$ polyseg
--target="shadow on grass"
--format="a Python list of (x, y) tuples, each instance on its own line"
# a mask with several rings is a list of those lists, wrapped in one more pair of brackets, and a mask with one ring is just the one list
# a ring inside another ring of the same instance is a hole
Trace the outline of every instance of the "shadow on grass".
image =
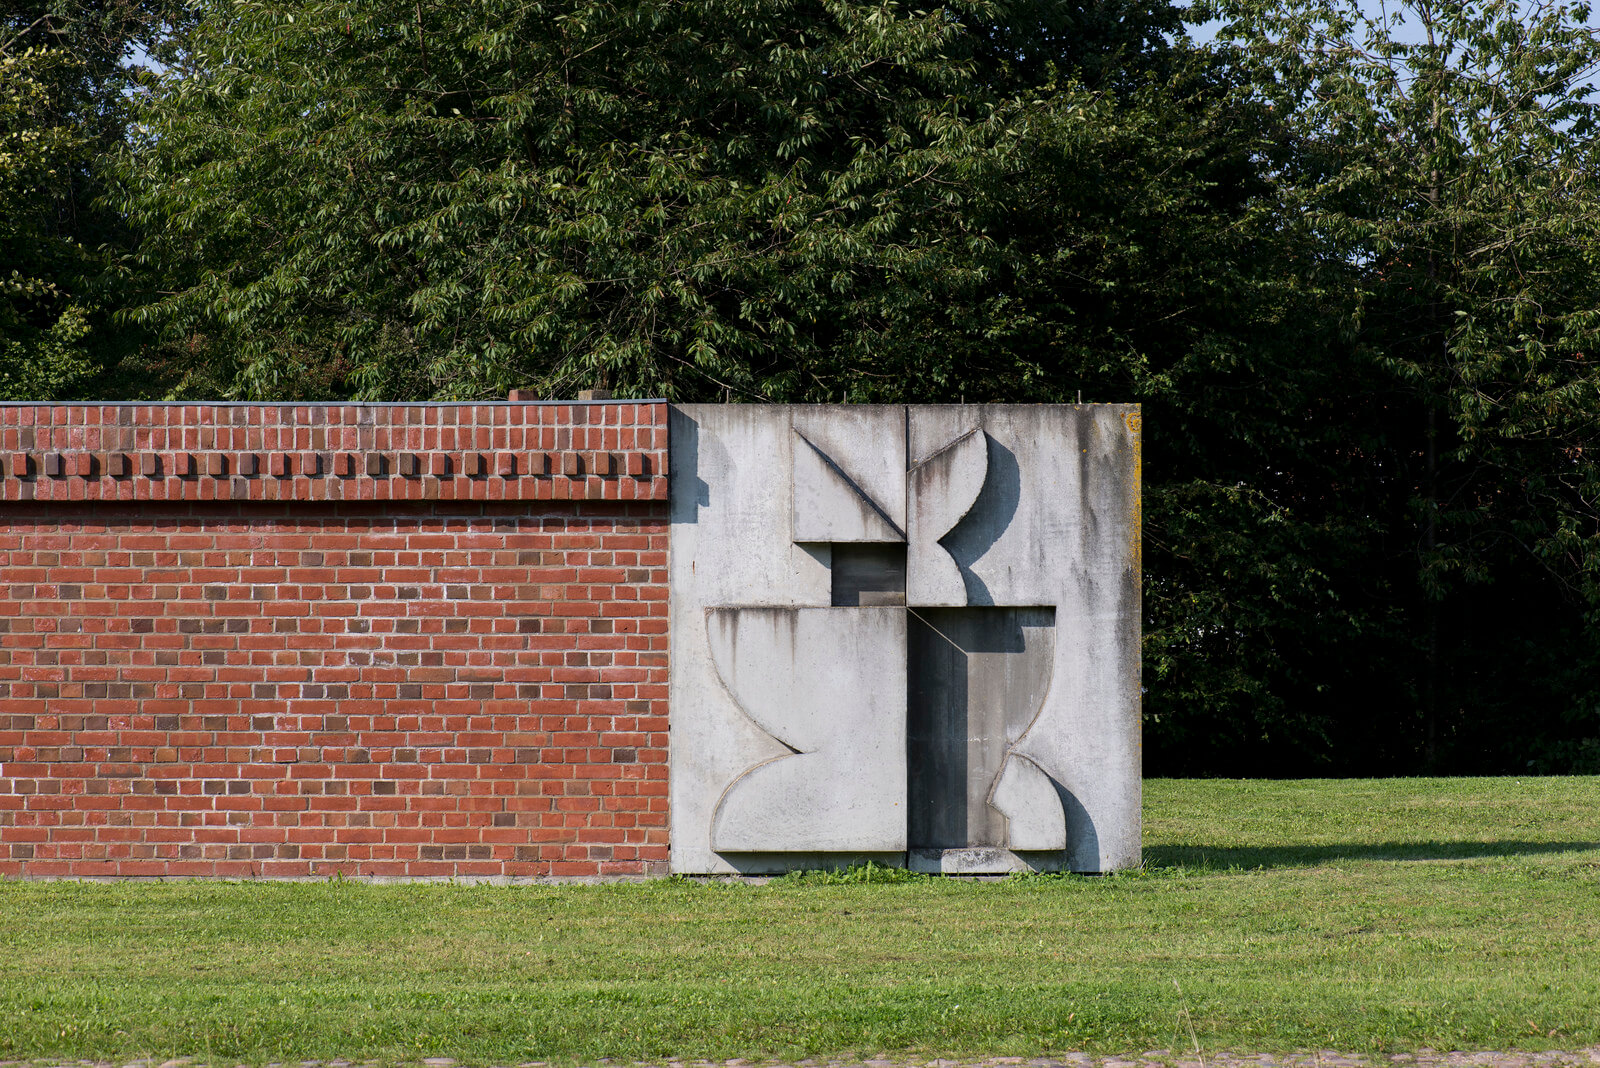
[(1525, 841), (1426, 841), (1265, 847), (1196, 845), (1188, 846), (1148, 846), (1142, 852), (1147, 867), (1206, 869), (1307, 867), (1339, 860), (1403, 861), (1408, 860), (1445, 860), (1545, 854), (1581, 851), (1600, 850), (1600, 841), (1529, 842)]

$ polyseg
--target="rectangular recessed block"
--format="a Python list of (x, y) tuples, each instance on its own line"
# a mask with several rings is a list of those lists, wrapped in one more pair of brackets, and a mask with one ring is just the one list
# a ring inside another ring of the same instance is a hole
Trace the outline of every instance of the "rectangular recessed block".
[(831, 546), (831, 604), (835, 606), (859, 606), (904, 605), (906, 601), (906, 549), (904, 545), (857, 544), (837, 543)]
[[(908, 666), (909, 840), (912, 849), (963, 849), (975, 847), (1063, 851), (1067, 844), (1065, 814), (1054, 795), (1024, 799), (1038, 804), (1006, 807), (1014, 792), (1034, 787), (1047, 792), (1052, 789), (1032, 762), (1012, 756), (1012, 749), (1033, 725), (1043, 706), (1053, 676), (1055, 625), (1053, 608), (922, 608), (911, 613)], [(1017, 836), (1025, 823), (1029, 834), (1025, 841)]]

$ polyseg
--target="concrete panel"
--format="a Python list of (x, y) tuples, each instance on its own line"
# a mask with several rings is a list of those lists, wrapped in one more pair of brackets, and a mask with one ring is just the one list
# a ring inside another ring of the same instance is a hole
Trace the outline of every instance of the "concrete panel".
[(905, 611), (894, 607), (808, 609), (737, 607), (707, 609), (709, 645), (718, 673), (744, 713), (790, 752), (754, 765), (729, 786), (716, 808), (711, 846), (718, 852), (904, 851), (906, 843)]
[(791, 752), (744, 715), (718, 676), (708, 648), (705, 609), (721, 605), (828, 606), (832, 598), (828, 547), (801, 547), (791, 540), (789, 478), (795, 437), (785, 408), (709, 405), (674, 407), (670, 413), (671, 590), (670, 744), (670, 841), (672, 870), (682, 872), (736, 872), (710, 848), (714, 810), (726, 787), (756, 763)]
[[(899, 681), (902, 724), (908, 724), (906, 799), (943, 791), (938, 814), (909, 814), (907, 863), (937, 870), (1115, 869), (1139, 862), (1139, 418), (1136, 406), (749, 407), (689, 406), (672, 411), (672, 864), (677, 872), (757, 871), (883, 852), (871, 844), (810, 845), (785, 816), (756, 817), (767, 802), (751, 802), (738, 817), (718, 803), (740, 796), (799, 796), (814, 780), (791, 730), (764, 731), (741, 705), (716, 669), (756, 653), (712, 652), (705, 610), (763, 607), (871, 613), (896, 596), (897, 561), (870, 556), (889, 549), (890, 533), (905, 531), (904, 586), (912, 614)], [(1054, 626), (1019, 627), (1020, 648), (961, 648), (959, 665), (926, 668), (938, 656), (916, 617), (950, 613), (934, 630), (983, 629), (984, 613), (1050, 612)], [(977, 730), (919, 743), (931, 707), (980, 721)], [(823, 741), (788, 696), (782, 699), (809, 742)], [(796, 649), (822, 645), (795, 622)], [(886, 668), (868, 686), (895, 697)], [(759, 669), (798, 688), (807, 685), (770, 667)]]
[(907, 513), (908, 520), (907, 603), (916, 606), (955, 606), (968, 604), (967, 584), (957, 563), (939, 541), (959, 525), (973, 507), (987, 481), (988, 465), (987, 436), (974, 427), (913, 467), (908, 476)]
[(904, 542), (906, 519), (904, 408), (841, 405), (790, 408), (793, 430), (803, 444), (794, 448), (792, 492), (793, 539), (798, 542)]
[[(1054, 660), (1053, 610), (1046, 608), (990, 608), (912, 609), (909, 635), (908, 770), (910, 807), (909, 837), (912, 848), (1022, 847), (1013, 842), (1011, 823), (1014, 818), (1028, 826), (1027, 849), (1065, 849), (1063, 808), (1049, 780), (1026, 760), (1012, 757), (1012, 749), (1033, 726), (1049, 691)], [(1041, 828), (1062, 828), (1053, 839), (1041, 839)], [(1044, 789), (1029, 778), (1029, 771), (1044, 781)], [(1035, 803), (1043, 808), (1035, 813), (1023, 806)]]
[(989, 474), (978, 501), (943, 543), (962, 568), (973, 604), (1050, 604), (1055, 606), (1054, 664), (1050, 691), (1031, 730), (1014, 746), (1058, 786), (1069, 838), (1068, 867), (1081, 871), (1103, 871), (1137, 865), (1140, 859), (1140, 618), (1139, 413), (1136, 406), (995, 406), (956, 407), (941, 416), (951, 426), (976, 421), (990, 438)]

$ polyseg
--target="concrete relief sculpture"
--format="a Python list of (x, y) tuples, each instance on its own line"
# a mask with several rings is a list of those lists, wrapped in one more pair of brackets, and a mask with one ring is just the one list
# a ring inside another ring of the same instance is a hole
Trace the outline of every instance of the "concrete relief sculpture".
[(1108, 870), (1139, 862), (1138, 412), (1131, 407), (891, 406), (754, 407), (686, 406), (672, 411), (672, 863), (681, 872), (765, 872), (870, 859), (931, 871)]
[(792, 539), (802, 543), (905, 543), (904, 437), (885, 443), (878, 434), (874, 409), (829, 408), (830, 416), (797, 409), (792, 428), (797, 439), (792, 484)]
[(898, 759), (906, 747), (905, 677), (882, 671), (905, 652), (906, 614), (896, 609), (721, 607), (707, 610), (706, 624), (712, 660), (721, 679), (746, 716), (789, 751), (755, 765), (730, 784), (715, 806), (711, 844), (717, 852), (802, 851), (806, 852), (893, 851), (905, 849), (905, 765)]

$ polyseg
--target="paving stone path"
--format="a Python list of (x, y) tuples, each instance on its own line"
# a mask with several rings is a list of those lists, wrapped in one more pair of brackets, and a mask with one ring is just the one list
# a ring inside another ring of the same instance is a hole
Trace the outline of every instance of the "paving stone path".
[[(1600, 1046), (1572, 1050), (1531, 1052), (1485, 1051), (1437, 1051), (1426, 1048), (1403, 1054), (1360, 1054), (1328, 1050), (1287, 1054), (1189, 1053), (1155, 1050), (1131, 1055), (1109, 1056), (1069, 1053), (1049, 1058), (1002, 1057), (960, 1060), (875, 1058), (863, 1060), (802, 1060), (790, 1063), (736, 1059), (724, 1061), (674, 1061), (635, 1063), (604, 1059), (579, 1063), (595, 1068), (1593, 1068), (1600, 1065)], [(209, 1062), (183, 1059), (166, 1061), (0, 1061), (0, 1068), (236, 1068), (229, 1061)], [(380, 1068), (377, 1062), (336, 1060), (271, 1063), (264, 1068)], [(416, 1064), (417, 1068), (459, 1068), (458, 1062), (447, 1058), (426, 1058)], [(502, 1068), (549, 1068), (548, 1062), (527, 1062)]]

